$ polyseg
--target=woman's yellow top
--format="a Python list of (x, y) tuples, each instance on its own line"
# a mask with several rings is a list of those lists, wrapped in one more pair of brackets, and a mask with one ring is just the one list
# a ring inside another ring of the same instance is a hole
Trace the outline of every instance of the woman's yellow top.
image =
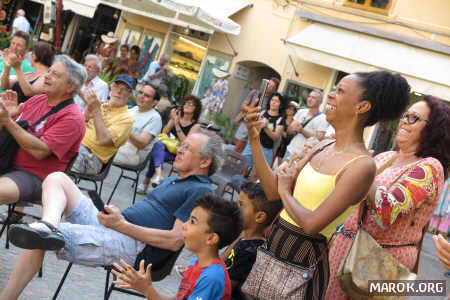
[[(316, 171), (308, 162), (298, 175), (293, 195), (297, 202), (306, 209), (313, 211), (316, 209), (325, 201), (335, 188), (336, 179), (342, 170), (352, 162), (362, 157), (366, 157), (366, 155), (360, 155), (350, 160), (334, 175), (323, 174)], [(336, 227), (343, 223), (348, 216), (350, 215), (357, 204), (356, 204), (349, 207), (340, 215), (323, 229), (319, 232), (328, 239), (331, 237), (336, 230)], [(293, 225), (300, 227), (289, 215), (287, 211), (284, 208), (279, 216)]]

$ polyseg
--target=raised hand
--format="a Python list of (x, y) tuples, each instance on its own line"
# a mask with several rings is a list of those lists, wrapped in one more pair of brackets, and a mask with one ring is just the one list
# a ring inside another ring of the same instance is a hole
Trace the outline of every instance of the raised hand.
[(8, 90), (4, 93), (0, 95), (1, 100), (0, 103), (0, 120), (1, 122), (5, 121), (11, 117), (13, 117), (20, 113), (22, 109), (23, 104), (18, 105), (18, 99), (16, 91)]
[(24, 56), (22, 55), (18, 55), (13, 52), (12, 51), (9, 55), (9, 62), (12, 67), (16, 69), (20, 69), (23, 61), (24, 60)]
[(6, 68), (10, 68), (11, 67), (10, 58), (9, 59), (10, 53), (13, 53), (8, 49), (10, 48), (5, 48), (7, 49), (4, 49), (2, 53), (2, 57), (3, 63)]
[(126, 288), (133, 289), (140, 292), (145, 295), (148, 288), (152, 285), (151, 272), (151, 264), (148, 265), (146, 270), (144, 267), (144, 260), (141, 260), (139, 270), (137, 271), (131, 266), (121, 259), (120, 262), (122, 266), (116, 263), (112, 264), (118, 271), (113, 269), (112, 273), (117, 276), (118, 280), (112, 282), (117, 285), (121, 288)]
[(101, 110), (101, 103), (97, 97), (97, 96), (94, 91), (95, 90), (89, 89), (85, 94), (81, 93), (80, 96), (85, 102), (88, 110), (90, 114), (94, 114), (100, 112)]
[(245, 114), (244, 121), (248, 130), (249, 139), (250, 138), (257, 138), (263, 126), (264, 121), (262, 120), (260, 115), (261, 107), (257, 106), (259, 101), (255, 101), (249, 105), (243, 104), (242, 109), (243, 113)]

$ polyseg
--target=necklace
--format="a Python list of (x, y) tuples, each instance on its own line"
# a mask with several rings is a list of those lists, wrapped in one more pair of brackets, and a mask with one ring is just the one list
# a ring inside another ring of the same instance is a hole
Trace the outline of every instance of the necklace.
[(318, 164), (318, 170), (320, 170), (323, 164), (323, 162), (343, 153), (348, 152), (349, 148), (355, 145), (364, 145), (364, 143), (362, 142), (356, 142), (358, 143), (353, 143), (347, 146), (343, 149), (338, 151), (333, 151), (331, 154), (329, 148), (327, 148), (327, 150), (323, 155), (320, 160)]

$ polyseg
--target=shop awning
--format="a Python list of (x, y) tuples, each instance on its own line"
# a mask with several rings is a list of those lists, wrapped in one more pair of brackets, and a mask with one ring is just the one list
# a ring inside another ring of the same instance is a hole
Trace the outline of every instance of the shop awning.
[(286, 42), (286, 51), (304, 60), (317, 64), (349, 73), (360, 71), (370, 71), (382, 69), (402, 74), (408, 81), (414, 91), (425, 94), (430, 94), (450, 101), (450, 56), (436, 52), (369, 35), (327, 25), (314, 23), (299, 33), (289, 38)]
[[(63, 10), (68, 10), (72, 11), (77, 14), (83, 16), (90, 18), (92, 18), (94, 15), (97, 7), (100, 2), (100, 0), (63, 0)], [(32, 0), (30, 1), (36, 2), (42, 4), (44, 4), (45, 0)], [(55, 3), (55, 0), (52, 0), (53, 3)]]
[(240, 34), (241, 26), (228, 17), (246, 7), (252, 5), (244, 0), (210, 0), (206, 1), (198, 0), (101, 0), (102, 3), (125, 11), (181, 26), (210, 33), (218, 31), (235, 35)]

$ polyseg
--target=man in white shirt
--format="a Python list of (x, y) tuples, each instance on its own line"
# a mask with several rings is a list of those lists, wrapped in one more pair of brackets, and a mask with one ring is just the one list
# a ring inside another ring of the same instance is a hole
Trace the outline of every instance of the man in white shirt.
[(114, 160), (115, 162), (130, 165), (137, 165), (144, 160), (148, 153), (150, 153), (155, 142), (162, 129), (162, 123), (161, 116), (155, 108), (160, 99), (160, 96), (156, 90), (149, 85), (145, 85), (138, 93), (136, 100), (137, 106), (128, 109), (128, 111), (134, 120), (132, 132), (126, 144), (119, 148)]
[(13, 36), (16, 31), (22, 31), (28, 33), (29, 33), (30, 29), (30, 24), (26, 18), (25, 17), (25, 13), (23, 9), (19, 9), (16, 14), (16, 17), (13, 22), (12, 29), (12, 34)]
[(158, 92), (164, 96), (168, 89), (167, 85), (165, 83), (167, 77), (171, 77), (173, 74), (172, 70), (169, 68), (168, 63), (171, 57), (166, 54), (161, 56), (160, 61), (154, 61), (150, 64), (147, 72), (142, 79), (142, 83), (147, 83), (158, 89)]
[(97, 97), (102, 103), (106, 103), (108, 99), (109, 91), (108, 84), (104, 81), (98, 77), (98, 75), (101, 69), (101, 61), (96, 55), (90, 54), (85, 57), (85, 61), (84, 65), (86, 69), (88, 75), (87, 79), (85, 83), (80, 90), (80, 93), (74, 97), (74, 102), (77, 104), (81, 111), (85, 111), (85, 101), (81, 98), (89, 89), (93, 90)]
[(306, 140), (311, 137), (316, 137), (319, 141), (323, 139), (326, 131), (329, 125), (324, 114), (319, 111), (319, 108), (322, 102), (322, 93), (318, 90), (312, 90), (307, 99), (307, 109), (301, 109), (295, 114), (294, 119), (288, 129), (288, 134), (296, 134), (288, 146), (286, 156), (287, 157), (294, 153), (300, 154), (304, 146)]

